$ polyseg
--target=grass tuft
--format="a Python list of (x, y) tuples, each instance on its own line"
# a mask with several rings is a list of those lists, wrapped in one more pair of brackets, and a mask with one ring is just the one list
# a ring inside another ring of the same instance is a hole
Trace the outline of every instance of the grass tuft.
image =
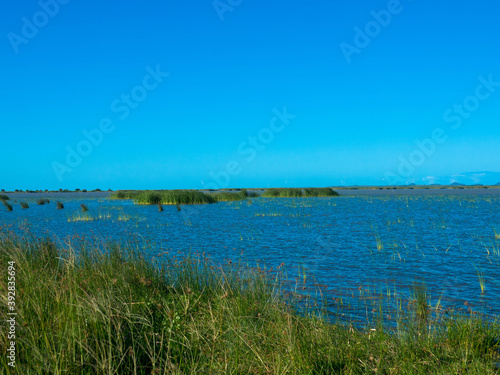
[(29, 207), (28, 203), (24, 202), (20, 202), (20, 205), (22, 209), (28, 209)]
[(84, 204), (79, 205), (81, 206), (83, 212), (88, 212), (88, 207)]
[(62, 202), (58, 201), (57, 203), (56, 201), (56, 208), (59, 209), (64, 209), (64, 204)]

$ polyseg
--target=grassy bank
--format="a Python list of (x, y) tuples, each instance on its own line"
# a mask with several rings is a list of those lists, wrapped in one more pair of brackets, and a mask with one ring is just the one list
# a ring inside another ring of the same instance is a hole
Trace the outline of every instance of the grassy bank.
[[(492, 363), (498, 359), (496, 338), (499, 334), (498, 325), (488, 324), (473, 316), (452, 317), (444, 316), (430, 328), (421, 304), (404, 324), (398, 333), (384, 331), (381, 327), (367, 332), (330, 324), (321, 318), (298, 315), (266, 272), (255, 270), (230, 271), (214, 268), (203, 256), (177, 260), (160, 253), (154, 263), (143, 259), (140, 249), (131, 245), (103, 245), (76, 239), (62, 251), (49, 240), (22, 240), (0, 231), (0, 261), (3, 275), (7, 275), (7, 261), (14, 261), (16, 270), (17, 354), (15, 370), (8, 371), (6, 355), (7, 335), (0, 335), (0, 367), (2, 373), (33, 374), (260, 374), (345, 374), (378, 373), (384, 374), (459, 373), (492, 374), (497, 373)], [(6, 332), (6, 276), (0, 279), (2, 302), (0, 306), (2, 332)]]

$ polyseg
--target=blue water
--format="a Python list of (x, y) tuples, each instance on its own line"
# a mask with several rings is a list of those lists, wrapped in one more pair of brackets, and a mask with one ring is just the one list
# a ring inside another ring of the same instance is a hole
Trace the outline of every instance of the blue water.
[[(157, 253), (147, 254), (155, 258), (165, 250), (177, 253), (205, 253), (219, 264), (244, 262), (250, 265), (275, 269), (283, 263), (292, 289), (303, 295), (312, 295), (327, 304), (332, 316), (347, 321), (362, 321), (381, 313), (389, 321), (394, 318), (397, 310), (405, 307), (416, 282), (427, 284), (429, 304), (481, 312), (493, 317), (500, 316), (500, 196), (497, 191), (476, 193), (469, 191), (438, 195), (434, 192), (427, 194), (412, 191), (411, 195), (366, 193), (332, 198), (257, 198), (239, 202), (227, 202), (210, 205), (184, 206), (179, 213), (175, 206), (164, 206), (165, 212), (159, 212), (157, 207), (136, 205), (132, 202), (106, 199), (106, 195), (46, 195), (53, 201), (46, 205), (35, 205), (35, 198), (28, 195), (12, 196), (12, 200), (27, 201), (31, 207), (23, 211), (17, 203), (11, 213), (0, 207), (0, 226), (20, 232), (28, 228), (32, 234), (55, 236), (62, 239), (75, 234), (116, 240), (131, 239), (155, 244)], [(80, 208), (81, 203), (87, 204), (92, 221), (78, 221), (83, 215)], [(55, 210), (55, 200), (64, 201), (64, 210)]]

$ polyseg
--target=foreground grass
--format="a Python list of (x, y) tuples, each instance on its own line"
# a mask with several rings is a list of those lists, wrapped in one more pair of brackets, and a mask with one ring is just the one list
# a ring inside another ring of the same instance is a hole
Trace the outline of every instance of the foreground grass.
[[(197, 257), (153, 263), (145, 260), (135, 246), (102, 245), (78, 240), (60, 250), (50, 240), (20, 239), (0, 231), (0, 262), (3, 274), (7, 274), (7, 261), (15, 261), (17, 286), (17, 357), (15, 370), (8, 368), (6, 356), (7, 342), (6, 335), (0, 335), (0, 373), (35, 374), (324, 374), (346, 373), (417, 374), (422, 373), (455, 374), (459, 373), (490, 374), (497, 373), (493, 364), (498, 356), (494, 339), (499, 333), (497, 325), (488, 324), (475, 317), (443, 318), (439, 325), (430, 329), (423, 327), (422, 321), (407, 322), (399, 333), (387, 332), (380, 328), (367, 332), (330, 324), (318, 317), (298, 315), (284, 299), (270, 277), (262, 271), (237, 270), (231, 271), (214, 268), (206, 258)], [(0, 307), (2, 332), (6, 332), (6, 276), (0, 279), (2, 301)]]

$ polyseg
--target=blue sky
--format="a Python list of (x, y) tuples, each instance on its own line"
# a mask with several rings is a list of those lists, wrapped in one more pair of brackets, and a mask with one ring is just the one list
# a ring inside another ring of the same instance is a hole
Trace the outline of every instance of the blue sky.
[(173, 2), (154, 0), (145, 2), (53, 0), (19, 1), (2, 4), (0, 55), (2, 144), (0, 148), (0, 189), (112, 188), (155, 189), (221, 187), (311, 186), (432, 182), (438, 177), (477, 171), (500, 172), (500, 46), (499, 4), (491, 0), (476, 3), (434, 2), (428, 0), (354, 1), (282, 1), (236, 0)]

